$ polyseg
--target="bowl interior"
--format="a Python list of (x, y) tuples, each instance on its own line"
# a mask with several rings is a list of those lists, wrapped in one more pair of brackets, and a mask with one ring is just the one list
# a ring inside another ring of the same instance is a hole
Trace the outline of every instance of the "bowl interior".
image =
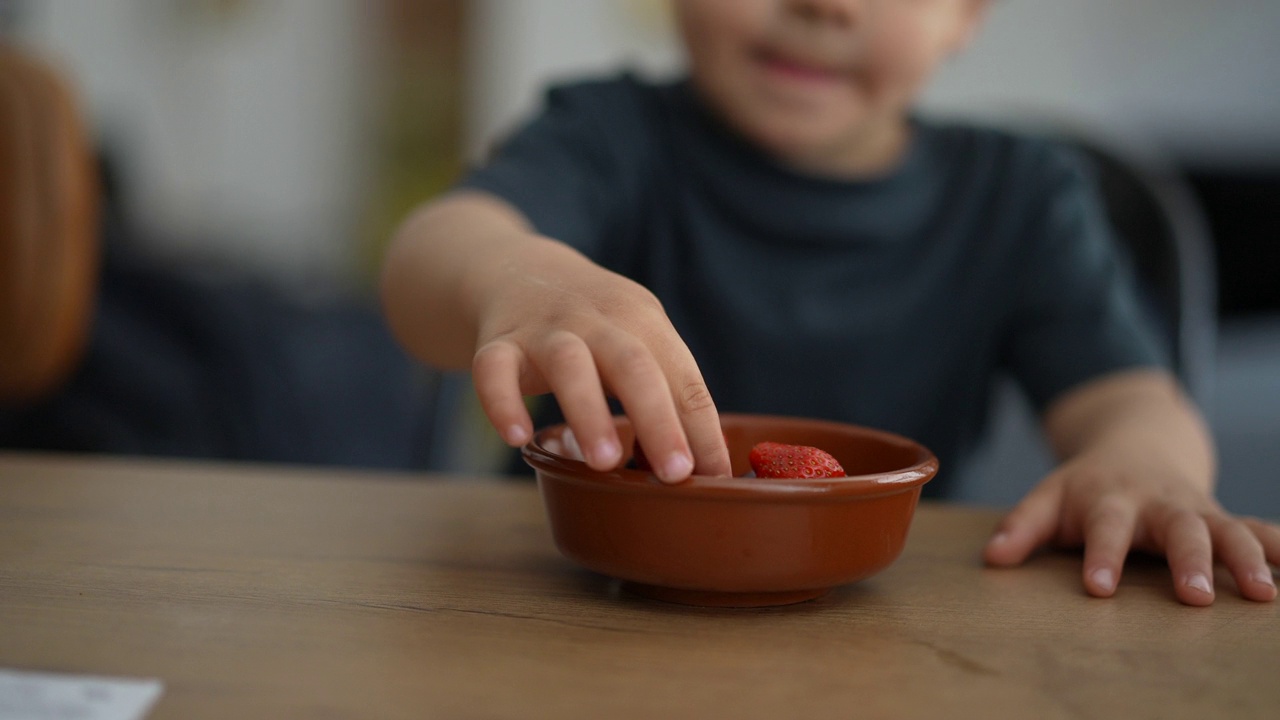
[(818, 420), (766, 416), (734, 415), (726, 417), (722, 425), (730, 452), (733, 474), (738, 477), (751, 471), (748, 458), (751, 448), (758, 443), (768, 441), (817, 447), (829, 453), (838, 460), (848, 476), (884, 475), (900, 472), (931, 461), (933, 455), (917, 443), (906, 438), (868, 428)]
[[(828, 452), (837, 459), (850, 478), (880, 478), (894, 476), (931, 478), (937, 469), (937, 460), (928, 449), (906, 437), (866, 427), (829, 421), (781, 416), (725, 413), (721, 415), (721, 423), (731, 458), (733, 476), (741, 477), (750, 473), (749, 452), (755, 444), (766, 441), (813, 446)], [(526, 460), (536, 468), (553, 464), (558, 471), (585, 476), (649, 475), (625, 468), (604, 473), (592, 470), (581, 459), (564, 451), (566, 426), (556, 425), (539, 431), (525, 451)], [(629, 420), (619, 415), (615, 420), (620, 438), (630, 461), (635, 435)]]

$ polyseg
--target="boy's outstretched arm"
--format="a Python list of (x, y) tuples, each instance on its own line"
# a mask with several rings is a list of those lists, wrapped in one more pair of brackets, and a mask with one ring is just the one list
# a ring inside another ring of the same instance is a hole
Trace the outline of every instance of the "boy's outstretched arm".
[(530, 439), (533, 427), (523, 396), (553, 392), (591, 467), (603, 470), (615, 468), (625, 454), (610, 416), (607, 395), (619, 399), (660, 479), (678, 483), (693, 473), (728, 474), (731, 469), (718, 415), (696, 363), (653, 294), (635, 282), (601, 267), (566, 245), (537, 235), (523, 216), (508, 203), (484, 193), (469, 191), (452, 194), (426, 205), (406, 220), (393, 239), (383, 266), (381, 293), (386, 319), (400, 343), (419, 360), (445, 369), (471, 368), (478, 397), (489, 420), (508, 444), (518, 446)]
[(1235, 518), (1213, 499), (1215, 464), (1211, 440), (1202, 420), (1168, 372), (1132, 371), (1109, 375), (1067, 392), (1048, 407), (1044, 419), (1049, 439), (1062, 464), (1025, 497), (1005, 518), (983, 553), (988, 564), (1004, 566), (1020, 564), (1038, 547), (1047, 543), (1068, 547), (1084, 546), (1083, 581), (1088, 593), (1105, 598), (1114, 593), (1130, 548), (1166, 556), (1179, 600), (1192, 606), (1212, 603), (1215, 559), (1229, 568), (1243, 597), (1263, 602), (1275, 599), (1277, 592), (1269, 563), (1280, 566), (1280, 527), (1253, 518)]

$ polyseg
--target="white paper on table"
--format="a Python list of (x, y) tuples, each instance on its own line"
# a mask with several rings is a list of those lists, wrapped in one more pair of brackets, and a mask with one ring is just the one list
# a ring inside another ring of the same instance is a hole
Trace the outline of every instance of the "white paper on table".
[(106, 677), (21, 671), (0, 668), (0, 720), (142, 720), (160, 696), (163, 686), (160, 680)]

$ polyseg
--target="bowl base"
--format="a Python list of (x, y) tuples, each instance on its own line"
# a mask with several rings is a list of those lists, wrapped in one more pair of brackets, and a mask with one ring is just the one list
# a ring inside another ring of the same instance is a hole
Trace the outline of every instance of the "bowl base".
[(629, 582), (622, 582), (622, 589), (632, 594), (647, 598), (675, 604), (710, 607), (731, 607), (744, 608), (788, 605), (809, 601), (824, 596), (830, 592), (830, 588), (823, 588), (773, 592), (727, 592), (692, 590), (658, 586)]

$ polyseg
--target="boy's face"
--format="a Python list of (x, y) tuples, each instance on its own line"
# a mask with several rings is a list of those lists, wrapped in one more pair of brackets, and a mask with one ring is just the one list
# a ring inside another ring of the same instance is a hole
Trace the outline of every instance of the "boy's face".
[(978, 24), (987, 0), (674, 0), (689, 57), (692, 78), (701, 93), (732, 127), (768, 152), (795, 166), (826, 174), (853, 175), (886, 169), (897, 160), (906, 141), (908, 110), (937, 65), (963, 47)]

